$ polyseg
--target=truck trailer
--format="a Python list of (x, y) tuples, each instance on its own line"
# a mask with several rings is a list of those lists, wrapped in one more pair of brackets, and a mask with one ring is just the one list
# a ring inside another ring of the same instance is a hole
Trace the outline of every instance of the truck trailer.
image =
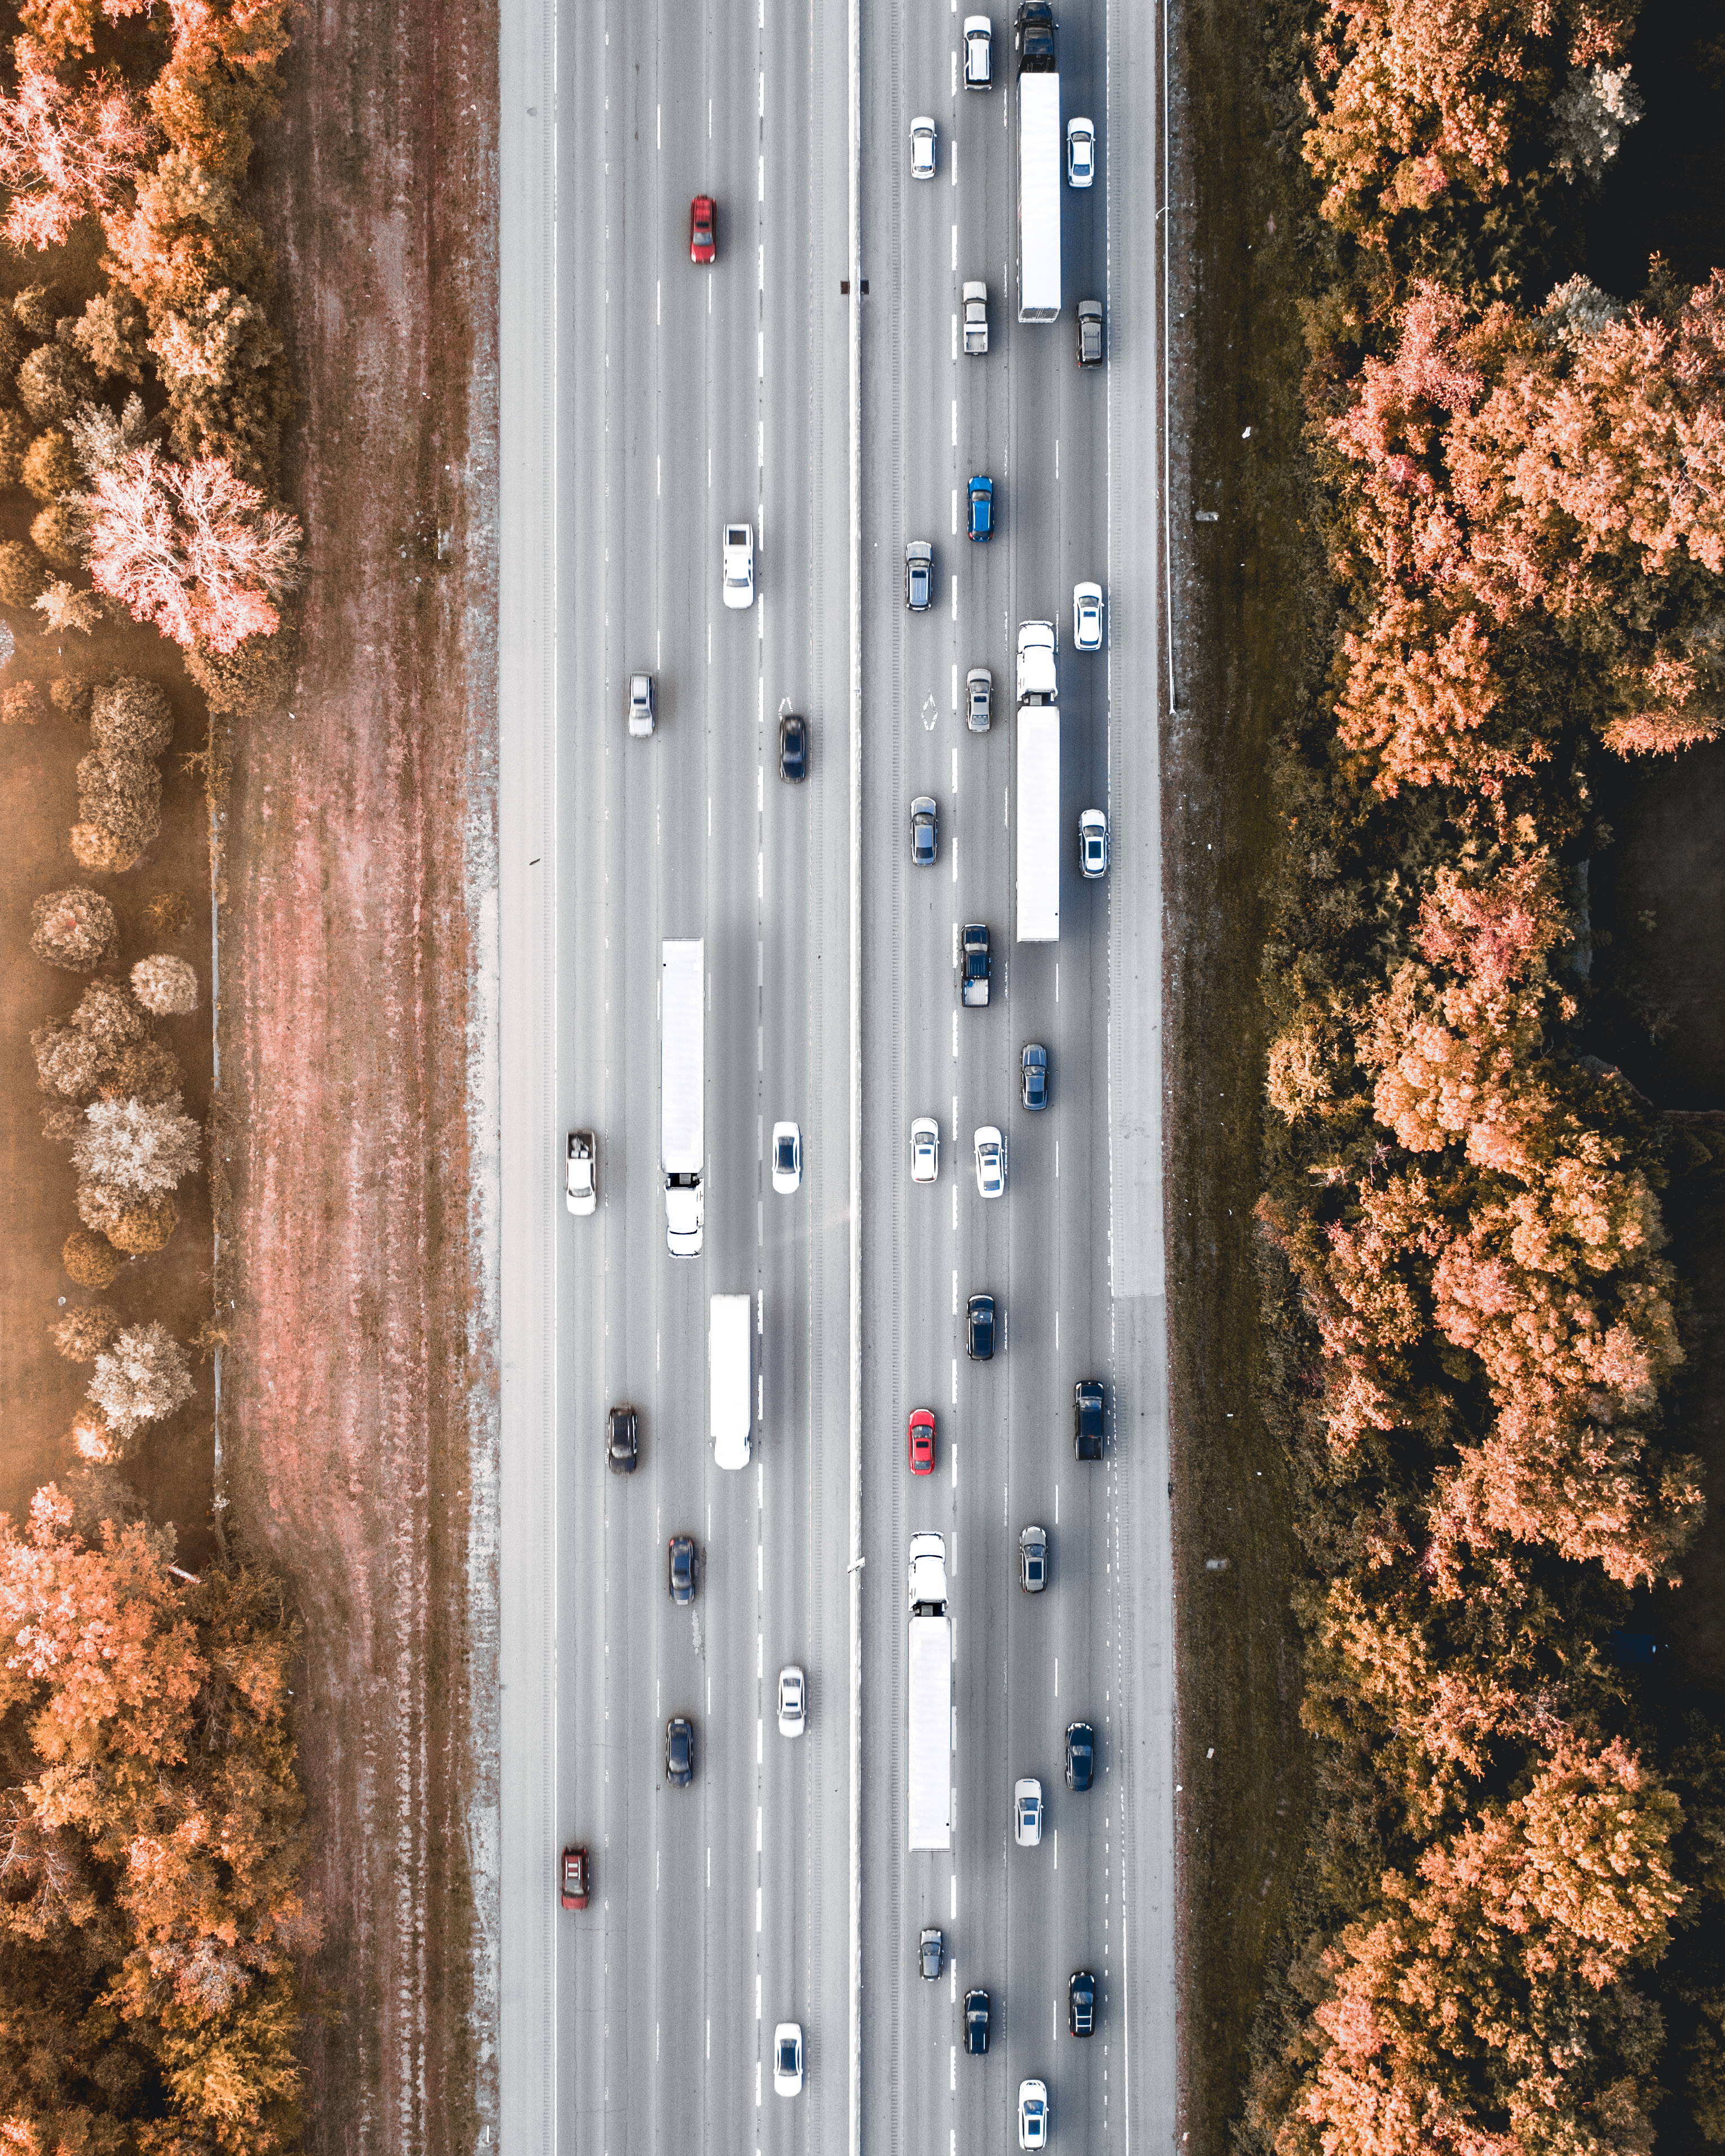
[(945, 1850), (952, 1842), (951, 1764), (952, 1744), (952, 1638), (947, 1614), (944, 1539), (938, 1533), (923, 1532), (911, 1536), (909, 1574), (910, 1610), (908, 1627), (908, 1840), (911, 1849)]
[(704, 942), (700, 939), (663, 942), (661, 982), (661, 1171), (664, 1181), (668, 1249), (674, 1257), (694, 1257), (701, 1250), (704, 1209)]
[(1026, 0), (1017, 17), (1019, 131), (1018, 136), (1019, 317), (1021, 322), (1053, 322), (1060, 311), (1060, 229), (1061, 201), (1060, 88), (1053, 16), (1045, 0)]
[(710, 1298), (709, 1348), (710, 1379), (710, 1426), (715, 1466), (732, 1471), (747, 1466), (750, 1460), (753, 1405), (752, 1321), (751, 1297), (745, 1294), (716, 1294)]
[(1060, 714), (1057, 704), (1021, 705), (1017, 714), (1017, 820), (1016, 848), (1017, 940), (1021, 942), (1051, 942), (1059, 939), (1060, 871)]

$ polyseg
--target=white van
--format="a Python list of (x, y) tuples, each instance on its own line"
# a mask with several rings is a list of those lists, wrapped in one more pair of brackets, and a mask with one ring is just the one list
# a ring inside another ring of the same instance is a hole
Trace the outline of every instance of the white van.
[(732, 1471), (747, 1466), (751, 1458), (752, 1412), (752, 1332), (751, 1297), (747, 1294), (713, 1296), (710, 1299), (709, 1353), (710, 1368), (710, 1425), (715, 1466)]

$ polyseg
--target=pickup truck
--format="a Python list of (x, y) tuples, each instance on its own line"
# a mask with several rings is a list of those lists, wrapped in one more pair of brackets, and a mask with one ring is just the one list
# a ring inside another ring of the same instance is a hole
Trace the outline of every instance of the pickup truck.
[(985, 356), (988, 349), (988, 295), (986, 284), (979, 281), (965, 282), (962, 288), (963, 307), (963, 352), (968, 356)]
[(989, 1002), (991, 968), (988, 929), (984, 924), (966, 924), (962, 930), (961, 1001), (963, 1007), (987, 1007)]

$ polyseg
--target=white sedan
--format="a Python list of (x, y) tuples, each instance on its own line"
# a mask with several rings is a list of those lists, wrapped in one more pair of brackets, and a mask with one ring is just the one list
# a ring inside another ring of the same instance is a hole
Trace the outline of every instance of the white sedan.
[(793, 1194), (799, 1188), (802, 1173), (802, 1153), (799, 1127), (793, 1122), (780, 1122), (774, 1124), (772, 1137), (772, 1183), (776, 1194)]
[(754, 595), (754, 534), (752, 524), (726, 524), (723, 528), (722, 557), (723, 565), (723, 603), (727, 608), (739, 609), (751, 608)]
[(569, 1132), (567, 1142), (566, 1179), (566, 1204), (571, 1214), (590, 1215), (595, 1211), (597, 1200), (597, 1145), (593, 1133), (586, 1130)]
[(913, 118), (911, 132), (911, 177), (916, 180), (931, 180), (935, 177), (937, 166), (937, 132), (935, 121), (927, 116)]
[(803, 2083), (803, 2042), (801, 2025), (793, 2023), (776, 2025), (773, 2043), (773, 2087), (778, 2095), (792, 2097), (801, 2092)]
[(1026, 1778), (1015, 1782), (1014, 1795), (1014, 1829), (1016, 1844), (1022, 1847), (1039, 1846), (1042, 1835), (1044, 1815), (1043, 1798), (1040, 1779)]
[(779, 1732), (788, 1738), (801, 1737), (806, 1726), (806, 1692), (804, 1672), (799, 1666), (788, 1666), (779, 1671), (777, 1699), (777, 1717)]
[(1106, 812), (1092, 808), (1081, 812), (1078, 821), (1081, 875), (1087, 880), (1095, 880), (1105, 875), (1108, 867), (1109, 852), (1108, 829)]
[(932, 1185), (937, 1181), (939, 1168), (939, 1127), (937, 1122), (929, 1117), (918, 1117), (911, 1125), (911, 1173), (913, 1183)]
[(985, 1199), (996, 1199), (1004, 1194), (1006, 1169), (1005, 1147), (1002, 1132), (998, 1127), (980, 1127), (975, 1131), (973, 1142), (975, 1169), (979, 1195)]
[(1088, 118), (1075, 117), (1069, 121), (1066, 131), (1067, 151), (1067, 174), (1069, 184), (1075, 188), (1090, 188), (1093, 184), (1095, 164), (1095, 132), (1092, 122)]
[(1019, 2083), (1018, 2107), (1019, 2146), (1022, 2151), (1038, 2150), (1046, 2147), (1050, 2125), (1050, 2107), (1046, 2084), (1040, 2079), (1025, 2079)]
[(1083, 651), (1094, 651), (1101, 649), (1103, 623), (1103, 597), (1101, 585), (1093, 582), (1081, 582), (1075, 586), (1073, 601), (1074, 639), (1076, 648)]

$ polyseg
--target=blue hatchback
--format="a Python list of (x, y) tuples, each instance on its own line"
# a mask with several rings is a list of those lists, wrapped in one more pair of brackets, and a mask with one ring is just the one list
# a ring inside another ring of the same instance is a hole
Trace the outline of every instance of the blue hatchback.
[(992, 536), (993, 485), (990, 477), (979, 475), (972, 476), (968, 483), (968, 537), (974, 542), (988, 542)]

